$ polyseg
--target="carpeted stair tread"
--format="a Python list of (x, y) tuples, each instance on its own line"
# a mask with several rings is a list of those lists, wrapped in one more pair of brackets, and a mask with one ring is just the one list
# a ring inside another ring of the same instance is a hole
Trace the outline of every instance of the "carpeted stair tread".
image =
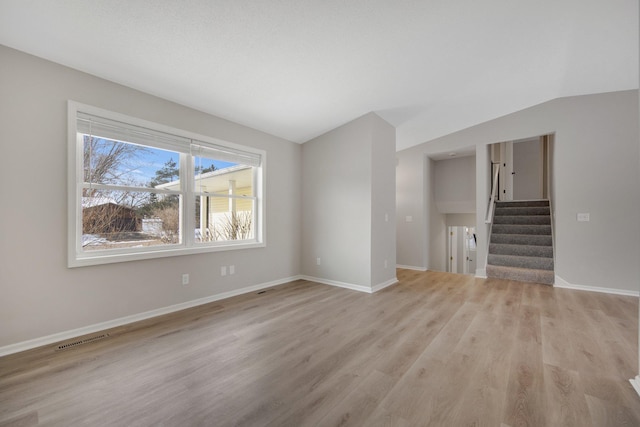
[(537, 235), (551, 235), (551, 225), (518, 224), (494, 224), (492, 227), (492, 233), (501, 234), (514, 234)]
[(489, 248), (489, 254), (515, 255), (518, 256), (530, 256), (548, 258), (553, 258), (553, 248), (549, 245), (514, 244), (498, 243), (491, 242)]
[(529, 201), (508, 201), (496, 202), (496, 207), (548, 207), (549, 205), (548, 200), (531, 200)]
[(495, 212), (495, 216), (500, 216), (507, 215), (505, 216), (524, 215), (549, 215), (549, 207), (511, 207), (496, 205)]
[(491, 243), (522, 245), (551, 246), (552, 244), (552, 235), (536, 235), (514, 234), (491, 234)]
[(553, 285), (555, 276), (553, 271), (510, 267), (491, 265), (487, 265), (487, 276), (497, 278), (512, 280), (526, 282), (538, 283), (550, 285)]
[(529, 256), (522, 256), (498, 254), (488, 254), (488, 264), (493, 265), (502, 266), (523, 268), (545, 270), (553, 270), (553, 258)]
[(494, 216), (494, 224), (504, 224), (525, 225), (529, 224), (534, 225), (551, 225), (551, 220), (549, 215), (514, 215), (516, 216), (508, 215), (503, 215), (501, 216)]

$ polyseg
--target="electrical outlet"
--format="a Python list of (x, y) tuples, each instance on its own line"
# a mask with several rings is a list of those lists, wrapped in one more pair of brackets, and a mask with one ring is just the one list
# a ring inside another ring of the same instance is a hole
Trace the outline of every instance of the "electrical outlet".
[(317, 256), (316, 263), (318, 266), (321, 265), (321, 259), (322, 258), (318, 257)]
[(226, 276), (227, 272), (227, 270), (226, 266), (222, 266), (221, 269), (221, 276)]
[(235, 265), (230, 265), (229, 268), (229, 273), (230, 275), (234, 275), (235, 273)]
[(388, 268), (388, 260), (385, 259), (384, 262), (384, 267), (385, 269)]
[(188, 285), (189, 283), (189, 274), (185, 274), (187, 273), (183, 274), (182, 275), (182, 285)]

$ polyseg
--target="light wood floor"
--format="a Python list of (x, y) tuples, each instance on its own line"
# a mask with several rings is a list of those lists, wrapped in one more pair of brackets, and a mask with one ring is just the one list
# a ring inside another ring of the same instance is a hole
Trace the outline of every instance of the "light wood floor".
[(0, 426), (158, 426), (326, 426), (349, 425), (372, 426), (640, 426), (640, 399), (627, 380), (638, 374), (638, 298), (559, 289), (546, 286), (442, 273), (398, 270), (400, 283), (372, 295), (301, 281), (191, 309), (110, 331), (110, 338), (59, 352), (53, 346), (0, 358)]

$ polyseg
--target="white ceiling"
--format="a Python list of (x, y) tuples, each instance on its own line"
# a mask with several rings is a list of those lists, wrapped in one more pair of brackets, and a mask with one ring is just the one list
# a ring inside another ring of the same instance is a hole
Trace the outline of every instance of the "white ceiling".
[(0, 43), (115, 82), (300, 143), (372, 111), (396, 126), (398, 150), (558, 97), (638, 88), (638, 0), (181, 0), (0, 0)]

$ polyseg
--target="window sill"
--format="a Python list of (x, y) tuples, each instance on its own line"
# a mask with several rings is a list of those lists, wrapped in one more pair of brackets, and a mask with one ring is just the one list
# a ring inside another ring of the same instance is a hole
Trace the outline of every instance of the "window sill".
[(148, 251), (121, 253), (107, 253), (103, 252), (94, 254), (70, 255), (68, 261), (68, 268), (73, 268), (125, 262), (151, 259), (199, 254), (225, 251), (258, 248), (267, 246), (264, 242), (248, 242), (226, 245), (210, 246), (170, 248)]

